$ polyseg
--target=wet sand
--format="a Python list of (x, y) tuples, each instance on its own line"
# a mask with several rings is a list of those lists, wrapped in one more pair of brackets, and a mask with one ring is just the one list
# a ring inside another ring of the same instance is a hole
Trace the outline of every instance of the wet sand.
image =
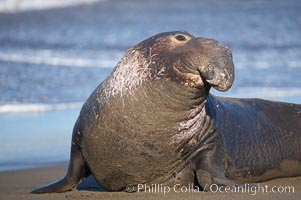
[(101, 189), (101, 187), (96, 184), (93, 179), (89, 178), (82, 183), (77, 189), (66, 193), (40, 194), (30, 194), (31, 190), (36, 187), (50, 182), (63, 176), (67, 167), (67, 164), (58, 166), (45, 168), (25, 170), (4, 172), (0, 172), (0, 199), (21, 199), (25, 200), (42, 199), (92, 199), (166, 199), (216, 199), (220, 200), (225, 199), (264, 199), (268, 198), (273, 199), (300, 199), (301, 195), (301, 177), (277, 179), (271, 181), (260, 183), (260, 185), (268, 185), (269, 187), (276, 186), (294, 186), (294, 193), (259, 193), (254, 195), (248, 194), (200, 192), (181, 193), (169, 192), (168, 194), (158, 193), (149, 193), (141, 192), (137, 193), (117, 192), (107, 192)]

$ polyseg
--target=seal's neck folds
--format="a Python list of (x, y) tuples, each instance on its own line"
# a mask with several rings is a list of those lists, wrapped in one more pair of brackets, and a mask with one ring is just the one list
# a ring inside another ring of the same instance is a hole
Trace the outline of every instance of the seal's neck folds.
[(210, 138), (214, 137), (215, 128), (214, 123), (210, 116), (206, 112), (206, 104), (207, 100), (204, 100), (198, 105), (194, 108), (190, 110), (188, 117), (180, 123), (177, 134), (174, 135), (173, 140), (174, 143), (177, 144), (177, 150), (181, 152), (181, 156), (184, 158), (189, 155), (192, 156), (194, 151), (198, 151), (201, 149), (197, 149), (201, 146), (204, 147), (204, 141)]

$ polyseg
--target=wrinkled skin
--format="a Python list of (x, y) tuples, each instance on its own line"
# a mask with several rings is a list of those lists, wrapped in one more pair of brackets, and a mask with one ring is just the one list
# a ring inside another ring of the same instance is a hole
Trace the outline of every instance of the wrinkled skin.
[(100, 185), (110, 191), (122, 191), (129, 184), (136, 185), (141, 183), (170, 185), (179, 184), (183, 185), (194, 184), (203, 187), (207, 184), (235, 185), (239, 183), (262, 181), (279, 177), (285, 177), (301, 175), (301, 154), (300, 150), (301, 142), (301, 105), (268, 101), (256, 99), (237, 99), (216, 97), (208, 93), (211, 87), (221, 91), (227, 91), (231, 86), (234, 79), (234, 69), (231, 51), (220, 43), (212, 39), (196, 38), (185, 32), (169, 32), (156, 35), (140, 43), (129, 50), (104, 82), (99, 85), (84, 104), (73, 130), (71, 153), (69, 168), (65, 177), (55, 183), (35, 189), (32, 193), (60, 192), (71, 190), (85, 177), (92, 174)]

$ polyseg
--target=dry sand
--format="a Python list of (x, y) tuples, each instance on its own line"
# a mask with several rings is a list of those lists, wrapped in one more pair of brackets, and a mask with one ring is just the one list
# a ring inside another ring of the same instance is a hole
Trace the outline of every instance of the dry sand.
[(63, 176), (68, 165), (63, 165), (59, 166), (37, 169), (24, 170), (18, 171), (0, 172), (0, 200), (13, 199), (23, 200), (32, 199), (77, 199), (203, 199), (214, 199), (218, 200), (227, 199), (267, 199), (265, 198), (274, 199), (301, 199), (301, 177), (278, 179), (266, 182), (260, 183), (262, 185), (268, 185), (269, 187), (276, 186), (294, 186), (294, 193), (259, 193), (255, 195), (248, 194), (226, 193), (198, 192), (200, 193), (180, 193), (170, 192), (164, 196), (162, 193), (148, 193), (142, 192), (138, 193), (116, 192), (105, 192), (98, 186), (92, 178), (89, 178), (82, 183), (78, 189), (70, 192), (56, 194), (30, 194), (31, 190), (36, 187), (50, 182)]

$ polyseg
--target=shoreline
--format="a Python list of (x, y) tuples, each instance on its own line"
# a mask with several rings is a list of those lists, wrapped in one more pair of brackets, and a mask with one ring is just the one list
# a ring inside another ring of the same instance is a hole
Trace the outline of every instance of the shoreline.
[(26, 200), (33, 199), (64, 199), (68, 198), (77, 199), (130, 199), (187, 199), (214, 199), (218, 200), (227, 199), (246, 199), (244, 198), (261, 199), (271, 197), (274, 199), (282, 199), (286, 198), (299, 200), (301, 193), (301, 177), (282, 178), (260, 183), (260, 185), (266, 185), (270, 187), (275, 186), (281, 187), (286, 186), (294, 186), (294, 193), (263, 193), (261, 192), (256, 194), (246, 193), (199, 192), (170, 192), (166, 194), (155, 192), (138, 192), (134, 193), (120, 192), (109, 192), (105, 191), (97, 184), (93, 178), (89, 177), (78, 186), (76, 190), (64, 193), (38, 194), (30, 194), (31, 190), (37, 187), (54, 181), (64, 176), (67, 169), (67, 163), (62, 163), (58, 165), (42, 168), (0, 172), (0, 195), (1, 199), (22, 199)]
[(0, 173), (13, 172), (20, 171), (24, 171), (37, 169), (46, 168), (56, 167), (63, 166), (67, 166), (69, 162), (70, 161), (67, 160), (63, 161), (58, 161), (50, 162), (52, 161), (46, 162), (48, 161), (42, 162), (38, 162), (34, 163), (29, 161), (30, 162), (12, 162), (0, 163)]

